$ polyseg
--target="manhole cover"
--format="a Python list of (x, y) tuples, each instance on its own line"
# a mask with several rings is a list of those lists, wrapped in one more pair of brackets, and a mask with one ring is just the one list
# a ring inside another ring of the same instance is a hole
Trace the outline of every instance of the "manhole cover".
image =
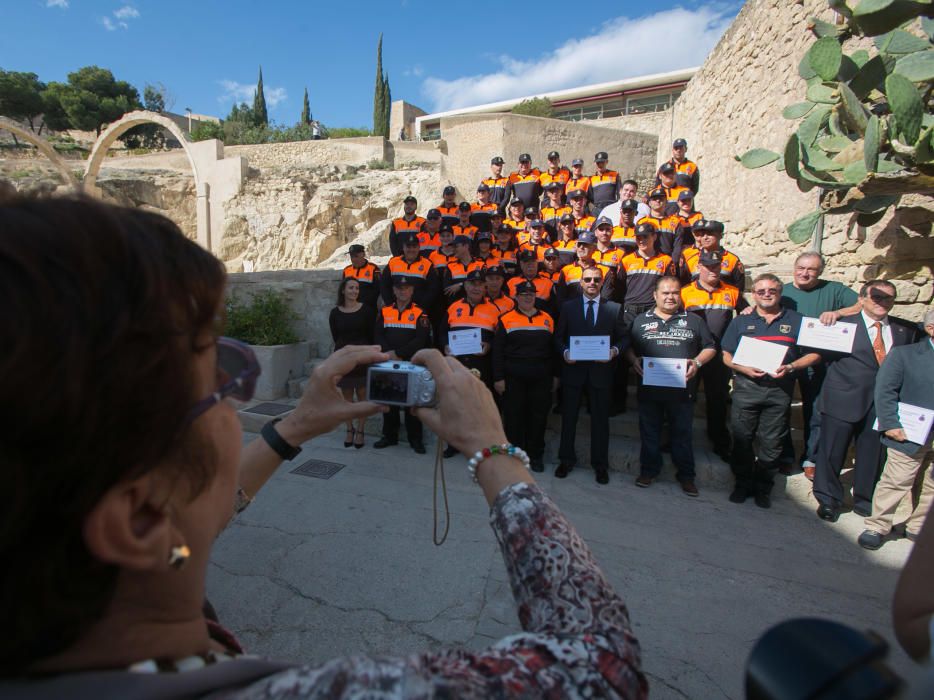
[(305, 462), (291, 471), (291, 473), (323, 479), (329, 479), (345, 467), (343, 464), (335, 463), (319, 460), (312, 459)]
[(251, 407), (245, 410), (246, 412), (271, 416), (277, 416), (287, 412), (293, 410), (293, 406), (285, 404), (270, 402), (264, 402)]

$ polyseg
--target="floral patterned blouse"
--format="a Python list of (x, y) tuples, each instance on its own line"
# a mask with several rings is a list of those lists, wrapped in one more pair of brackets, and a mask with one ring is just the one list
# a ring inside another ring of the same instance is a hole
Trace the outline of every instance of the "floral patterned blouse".
[(514, 484), (500, 492), (491, 510), (491, 524), (503, 553), (523, 632), (509, 636), (480, 652), (449, 649), (396, 658), (355, 656), (335, 659), (317, 667), (293, 666), (251, 657), (216, 654), (208, 659), (182, 660), (171, 665), (143, 662), (128, 670), (91, 674), (72, 674), (5, 687), (16, 698), (53, 698), (66, 688), (72, 697), (136, 697), (159, 698), (200, 697), (215, 700), (279, 700), (293, 698), (539, 698), (647, 698), (648, 684), (640, 668), (640, 648), (630, 628), (627, 609), (594, 560), (588, 547), (558, 508), (536, 485)]

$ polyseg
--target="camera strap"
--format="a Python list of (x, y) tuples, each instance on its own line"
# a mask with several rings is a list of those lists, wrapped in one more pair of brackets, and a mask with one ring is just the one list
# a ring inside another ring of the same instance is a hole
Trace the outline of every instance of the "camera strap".
[[(434, 470), (433, 499), (433, 541), (436, 546), (441, 546), (446, 540), (448, 535), (450, 523), (450, 515), (444, 470), (443, 455), (443, 447), (444, 441), (439, 438), (437, 441), (437, 446)], [(440, 473), (441, 489), (443, 498), (445, 515), (444, 520), (444, 528), (439, 540), (438, 527), (438, 487), (439, 475)]]

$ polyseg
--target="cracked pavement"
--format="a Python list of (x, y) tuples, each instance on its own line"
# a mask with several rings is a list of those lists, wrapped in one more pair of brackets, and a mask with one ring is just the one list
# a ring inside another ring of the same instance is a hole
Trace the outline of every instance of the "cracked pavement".
[[(381, 451), (344, 449), (342, 429), (308, 443), (296, 462), (282, 465), (251, 506), (218, 538), (209, 568), (207, 594), (222, 619), (250, 653), (313, 664), (347, 654), (399, 655), (453, 645), (480, 650), (504, 636), (520, 631), (503, 562), (487, 521), (487, 507), (478, 487), (470, 482), (462, 456), (445, 462), (451, 521), (447, 543), (437, 548), (432, 542), (433, 439), (425, 456), (415, 455), (404, 443)], [(576, 468), (565, 481), (550, 476), (555, 464), (547, 461), (547, 473), (535, 476), (585, 537), (610, 580), (627, 602), (653, 698), (742, 698), (745, 661), (756, 640), (771, 626), (792, 617), (816, 616), (879, 632), (892, 646), (890, 665), (909, 680), (918, 672), (894, 641), (889, 610), (897, 576), (912, 546), (905, 540), (892, 541), (876, 552), (867, 552), (856, 545), (863, 519), (847, 513), (834, 525), (819, 520), (804, 477), (778, 478), (770, 510), (728, 503), (725, 492), (698, 483), (700, 498), (685, 498), (667, 467), (662, 480), (647, 489), (636, 488), (629, 474), (612, 472), (609, 486), (597, 486), (589, 469)], [(294, 474), (289, 471), (311, 457), (347, 465), (328, 481)]]

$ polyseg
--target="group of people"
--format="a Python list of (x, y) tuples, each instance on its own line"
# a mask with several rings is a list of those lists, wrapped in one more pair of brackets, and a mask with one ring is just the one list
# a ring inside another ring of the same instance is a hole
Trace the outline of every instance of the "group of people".
[[(635, 485), (648, 488), (661, 472), (663, 447), (669, 448), (683, 493), (697, 496), (692, 423), (700, 383), (704, 388), (708, 437), (713, 451), (731, 465), (736, 480), (729, 500), (770, 508), (774, 474), (801, 471), (813, 482), (819, 517), (835, 521), (845, 501), (840, 476), (851, 441), (857, 446), (853, 510), (868, 519), (864, 546), (878, 545), (892, 528), (890, 513), (899, 501), (882, 486), (879, 504), (872, 503), (885, 455), (884, 443), (898, 442), (895, 452), (911, 451), (886, 425), (897, 418), (887, 414), (876, 429), (876, 375), (890, 352), (919, 339), (918, 327), (888, 317), (897, 292), (886, 280), (870, 280), (856, 293), (840, 283), (821, 279), (825, 262), (819, 253), (807, 252), (797, 257), (790, 285), (769, 273), (754, 277), (746, 301), (746, 271), (740, 258), (723, 247), (724, 224), (707, 218), (694, 207), (700, 171), (686, 156), (686, 142), (678, 138), (672, 145), (672, 158), (658, 168), (655, 184), (640, 198), (637, 183), (608, 168), (608, 153), (597, 152), (593, 174), (583, 175), (581, 158), (565, 168), (553, 150), (544, 169), (533, 168), (529, 154), (519, 155), (517, 170), (505, 176), (502, 157), (492, 158), (490, 176), (478, 184), (475, 202), (456, 202), (456, 188), (445, 186), (440, 203), (419, 217), (417, 200), (409, 195), (387, 233), (393, 255), (382, 271), (367, 260), (363, 246), (351, 246), (332, 321), (369, 304), (376, 314), (369, 337), (394, 356), (406, 360), (423, 347), (434, 346), (476, 371), (499, 400), (510, 441), (528, 451), (534, 471), (543, 471), (544, 433), (554, 390), (562, 422), (556, 477), (563, 478), (577, 465), (575, 439), (580, 408), (586, 400), (590, 415), (591, 463), (598, 484), (608, 483), (609, 417), (625, 410), (630, 368), (637, 374), (641, 469)], [(856, 339), (851, 354), (798, 345), (803, 318), (826, 324), (856, 322)], [(743, 336), (786, 347), (779, 369), (769, 372), (734, 361)], [(791, 442), (790, 409), (796, 384), (802, 396), (805, 450), (797, 456)], [(473, 351), (450, 347), (449, 332), (475, 329), (480, 337)], [(606, 338), (605, 355), (580, 357), (577, 347), (585, 335)], [(398, 411), (389, 411), (377, 449), (398, 443)], [(655, 373), (670, 360), (682, 360), (683, 382), (657, 382)], [(416, 452), (424, 452), (421, 427), (413, 415), (405, 415), (409, 442)], [(907, 522), (907, 536), (916, 535), (932, 492), (924, 491), (916, 518)], [(916, 472), (926, 469), (932, 455), (929, 443), (911, 455)], [(362, 443), (361, 426), (348, 426), (347, 444)], [(334, 333), (337, 347), (361, 338)]]

